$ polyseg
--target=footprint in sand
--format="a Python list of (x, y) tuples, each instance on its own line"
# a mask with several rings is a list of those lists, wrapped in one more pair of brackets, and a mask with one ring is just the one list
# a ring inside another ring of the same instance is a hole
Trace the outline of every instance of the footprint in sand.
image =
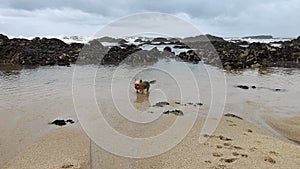
[(213, 168), (215, 169), (226, 169), (226, 165), (220, 164), (216, 167)]
[(243, 150), (245, 149), (237, 145), (232, 145), (229, 143), (224, 143), (223, 145), (226, 147), (224, 148), (231, 149)]
[(223, 154), (219, 152), (215, 152), (211, 154), (215, 157), (219, 157), (223, 156)]
[(252, 152), (256, 151), (258, 149), (255, 147), (251, 147), (249, 150)]
[(269, 156), (268, 156), (264, 158), (264, 161), (268, 162), (272, 164), (275, 164), (276, 162), (274, 159)]
[(253, 131), (251, 129), (247, 129), (247, 132), (252, 133)]
[(205, 160), (204, 162), (208, 164), (209, 164), (213, 163), (209, 160)]
[(223, 147), (220, 145), (215, 146), (219, 149), (221, 149)]
[(233, 126), (237, 126), (238, 125), (233, 122), (234, 121), (229, 120), (225, 120), (231, 124), (227, 125), (233, 127)]
[(61, 166), (61, 169), (80, 169), (80, 166), (76, 164), (72, 164), (68, 163), (70, 164), (63, 164), (65, 165)]
[(227, 122), (232, 123), (234, 122), (231, 120), (226, 120)]
[(259, 144), (263, 143), (259, 140), (255, 141), (255, 142)]
[(225, 141), (232, 141), (232, 139), (225, 137), (221, 135), (219, 137), (220, 140)]
[(225, 143), (222, 145), (227, 146), (231, 146), (231, 144), (229, 143)]
[(220, 161), (223, 161), (227, 163), (231, 163), (239, 159), (237, 158), (221, 158)]
[(238, 156), (240, 154), (236, 152), (231, 153), (235, 156)]
[(269, 154), (277, 155), (280, 154), (274, 151), (269, 151)]
[(219, 135), (212, 135), (204, 134), (203, 137), (210, 138), (218, 138), (223, 141), (232, 141), (232, 139), (221, 135), (217, 136)]
[(232, 148), (242, 150), (243, 148), (239, 146), (235, 145), (233, 146), (232, 147)]
[(241, 157), (247, 158), (249, 156), (246, 154), (241, 154)]
[(235, 156), (240, 156), (246, 158), (249, 156), (246, 154), (241, 154), (237, 152), (233, 152), (232, 155)]

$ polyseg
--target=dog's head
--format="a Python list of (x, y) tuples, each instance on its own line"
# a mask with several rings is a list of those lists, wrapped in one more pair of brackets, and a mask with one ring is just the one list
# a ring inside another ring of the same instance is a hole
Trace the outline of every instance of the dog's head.
[(135, 84), (135, 89), (138, 89), (136, 90), (140, 89), (140, 87), (142, 84), (142, 80), (136, 80), (134, 86)]

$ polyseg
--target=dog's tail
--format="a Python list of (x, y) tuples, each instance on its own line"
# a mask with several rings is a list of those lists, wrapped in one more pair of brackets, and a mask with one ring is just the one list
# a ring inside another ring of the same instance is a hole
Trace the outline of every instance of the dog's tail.
[(156, 80), (153, 80), (148, 82), (151, 84), (152, 84), (156, 82)]

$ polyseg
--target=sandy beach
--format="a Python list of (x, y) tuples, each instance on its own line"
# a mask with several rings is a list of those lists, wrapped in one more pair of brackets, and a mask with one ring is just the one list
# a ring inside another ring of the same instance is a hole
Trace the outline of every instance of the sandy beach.
[(61, 128), (59, 127), (42, 138), (38, 141), (29, 146), (23, 151), (21, 152), (14, 158), (3, 167), (8, 169), (38, 169), (47, 169), (70, 168), (76, 169), (83, 168), (89, 168), (89, 153), (90, 143), (88, 138), (80, 128), (76, 124), (75, 126), (63, 127)]
[[(244, 120), (233, 117), (223, 117), (217, 129), (212, 136), (206, 136), (210, 139), (202, 145), (198, 142), (200, 130), (205, 119), (198, 119), (190, 132), (181, 143), (169, 151), (163, 154), (149, 158), (141, 159), (132, 159), (120, 157), (107, 152), (99, 148), (92, 142), (93, 152), (90, 157), (90, 143), (89, 139), (77, 124), (56, 129), (38, 141), (28, 147), (5, 165), (4, 169), (15, 169), (19, 168), (28, 169), (48, 169), (71, 168), (75, 169), (98, 168), (213, 168), (217, 169), (228, 168), (298, 168), (300, 164), (299, 160), (300, 156), (300, 146), (295, 143), (289, 143), (271, 135), (265, 131)], [(298, 141), (297, 128), (294, 127), (294, 133), (291, 133), (289, 126), (281, 125), (286, 123), (286, 120), (269, 121), (272, 124), (279, 124), (280, 128), (276, 128), (283, 135), (288, 137), (292, 140)]]
[(274, 129), (282, 135), (286, 137), (288, 139), (297, 143), (300, 143), (300, 117), (287, 118), (280, 120), (268, 117), (267, 119), (266, 117), (266, 122)]

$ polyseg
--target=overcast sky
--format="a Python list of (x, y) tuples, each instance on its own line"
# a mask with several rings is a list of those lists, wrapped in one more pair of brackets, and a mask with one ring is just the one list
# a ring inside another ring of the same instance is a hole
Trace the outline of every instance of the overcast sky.
[(106, 25), (126, 16), (141, 12), (160, 12), (170, 14), (178, 17), (196, 26), (201, 32), (226, 37), (232, 37), (252, 35), (269, 34), (278, 37), (296, 37), (300, 35), (300, 0), (253, 0), (249, 1), (239, 0), (162, 0), (149, 0), (145, 1), (139, 0), (62, 0), (7, 0), (0, 3), (0, 33), (13, 36), (17, 36), (21, 35), (26, 36), (65, 35), (86, 35), (91, 36)]

